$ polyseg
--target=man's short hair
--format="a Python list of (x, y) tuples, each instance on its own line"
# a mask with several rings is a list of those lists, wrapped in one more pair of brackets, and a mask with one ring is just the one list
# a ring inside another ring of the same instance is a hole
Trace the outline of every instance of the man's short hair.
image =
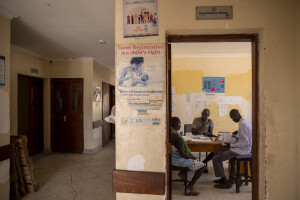
[(137, 64), (144, 63), (144, 58), (142, 57), (132, 57), (130, 63), (133, 64)]
[(236, 114), (240, 115), (240, 114), (239, 110), (236, 109), (232, 109), (230, 112), (230, 116), (234, 114)]
[(207, 111), (210, 113), (210, 110), (206, 108), (207, 109), (202, 109), (204, 110), (200, 113), (203, 113)]

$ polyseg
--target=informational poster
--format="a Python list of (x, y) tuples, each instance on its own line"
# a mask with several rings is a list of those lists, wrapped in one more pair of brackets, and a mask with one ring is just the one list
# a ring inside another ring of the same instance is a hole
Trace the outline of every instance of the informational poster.
[(4, 56), (0, 56), (0, 86), (4, 86), (5, 84), (5, 58)]
[(241, 104), (242, 102), (242, 97), (238, 96), (219, 96), (218, 100), (218, 104), (233, 104), (231, 105)]
[(172, 111), (173, 113), (176, 109), (176, 94), (174, 86), (172, 89)]
[(184, 93), (184, 104), (190, 104), (191, 102), (191, 97), (192, 93)]
[(202, 111), (204, 108), (204, 101), (194, 100), (194, 109), (197, 109)]
[(203, 77), (203, 86), (202, 90), (203, 92), (212, 93), (224, 93), (225, 91), (225, 77)]
[(123, 33), (125, 38), (130, 37), (155, 36), (158, 36), (159, 32), (158, 19), (158, 0), (123, 0)]
[(145, 44), (131, 45), (119, 45), (116, 47), (117, 51), (117, 62), (118, 92), (120, 104), (124, 106), (129, 106), (133, 109), (137, 110), (140, 114), (145, 114), (149, 110), (160, 110), (164, 99), (164, 84), (163, 80), (164, 76), (164, 57), (165, 49), (163, 44)]
[(226, 116), (227, 114), (227, 104), (219, 104), (219, 116)]

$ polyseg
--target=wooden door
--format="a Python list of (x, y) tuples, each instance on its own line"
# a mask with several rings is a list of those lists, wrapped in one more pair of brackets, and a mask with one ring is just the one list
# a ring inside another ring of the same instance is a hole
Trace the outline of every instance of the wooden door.
[(18, 135), (24, 135), (27, 137), (28, 145), (27, 144), (29, 154), (32, 155), (42, 152), (44, 147), (43, 126), (43, 79), (21, 75), (18, 75)]
[(81, 153), (83, 150), (83, 79), (51, 79), (51, 145), (52, 151), (56, 152), (77, 153)]
[(43, 142), (44, 138), (43, 137), (43, 79), (31, 78), (29, 82), (29, 108), (30, 112), (29, 113), (30, 122), (29, 123), (29, 127), (30, 135), (28, 139), (29, 139), (29, 144), (30, 152), (32, 155), (43, 151)]
[[(106, 83), (102, 83), (102, 97), (103, 95), (102, 102), (102, 109), (103, 119), (106, 117), (110, 115), (111, 113), (112, 106), (115, 105), (114, 91), (114, 86), (111, 85)], [(104, 146), (109, 143), (109, 141), (113, 139), (114, 137), (114, 124), (108, 123), (104, 120), (103, 120), (102, 133), (102, 145)]]

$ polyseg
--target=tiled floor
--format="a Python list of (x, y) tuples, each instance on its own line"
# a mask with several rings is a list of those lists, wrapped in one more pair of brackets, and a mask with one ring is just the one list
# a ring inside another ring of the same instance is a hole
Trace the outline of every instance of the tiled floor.
[[(112, 191), (112, 171), (115, 167), (115, 148), (114, 141), (105, 147), (101, 152), (96, 155), (78, 154), (43, 153), (33, 157), (34, 169), (35, 176), (41, 188), (36, 192), (28, 194), (21, 199), (24, 200), (95, 200), (116, 200), (116, 195)], [(195, 189), (200, 192), (200, 197), (188, 197), (183, 194), (184, 188), (182, 183), (173, 182), (173, 200), (197, 199), (201, 198), (207, 200), (228, 200), (251, 200), (251, 184), (248, 186), (242, 186), (239, 194), (235, 193), (235, 189), (234, 187), (229, 190), (219, 190), (214, 188), (213, 180), (215, 179), (210, 161), (209, 166), (209, 174), (203, 174), (195, 185)], [(189, 180), (193, 174), (189, 171)], [(173, 176), (175, 177), (178, 172), (174, 171)]]
[(84, 200), (100, 200), (98, 199), (112, 200), (116, 199), (115, 195), (112, 191), (112, 171), (115, 167), (115, 148), (114, 141), (105, 147), (101, 152), (96, 155), (78, 154), (72, 154), (44, 153), (33, 157), (34, 170), (34, 174), (39, 184), (40, 188), (37, 192), (28, 194), (23, 197), (22, 200)]
[[(177, 182), (172, 182), (172, 184), (173, 200), (183, 200), (194, 199), (199, 198), (197, 199), (214, 200), (251, 200), (252, 198), (252, 187), (250, 182), (248, 186), (242, 185), (240, 188), (240, 193), (236, 193), (235, 190), (235, 184), (233, 185), (231, 189), (226, 190), (222, 190), (214, 188), (215, 182), (214, 184), (213, 180), (217, 179), (214, 174), (214, 171), (212, 165), (212, 164), (211, 160), (208, 164), (208, 173), (204, 173), (199, 179), (194, 186), (195, 190), (201, 193), (199, 197), (187, 196), (184, 195), (184, 188), (183, 183)], [(223, 162), (225, 170), (225, 172), (228, 172), (228, 162)], [(188, 175), (188, 180), (192, 180), (193, 172), (189, 172)], [(175, 178), (172, 179), (176, 179), (178, 172), (174, 171), (171, 175)], [(202, 153), (202, 158), (205, 158), (205, 153)], [(198, 153), (194, 153), (194, 157), (195, 155), (197, 158)], [(228, 173), (227, 176), (228, 178)]]

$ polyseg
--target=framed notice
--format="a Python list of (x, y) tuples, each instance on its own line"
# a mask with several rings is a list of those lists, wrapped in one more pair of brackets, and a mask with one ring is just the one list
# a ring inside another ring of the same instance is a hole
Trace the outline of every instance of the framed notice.
[(0, 56), (0, 86), (5, 86), (5, 58), (4, 56)]
[(133, 37), (154, 36), (158, 36), (159, 32), (158, 19), (158, 0), (123, 0), (123, 34), (124, 38)]

